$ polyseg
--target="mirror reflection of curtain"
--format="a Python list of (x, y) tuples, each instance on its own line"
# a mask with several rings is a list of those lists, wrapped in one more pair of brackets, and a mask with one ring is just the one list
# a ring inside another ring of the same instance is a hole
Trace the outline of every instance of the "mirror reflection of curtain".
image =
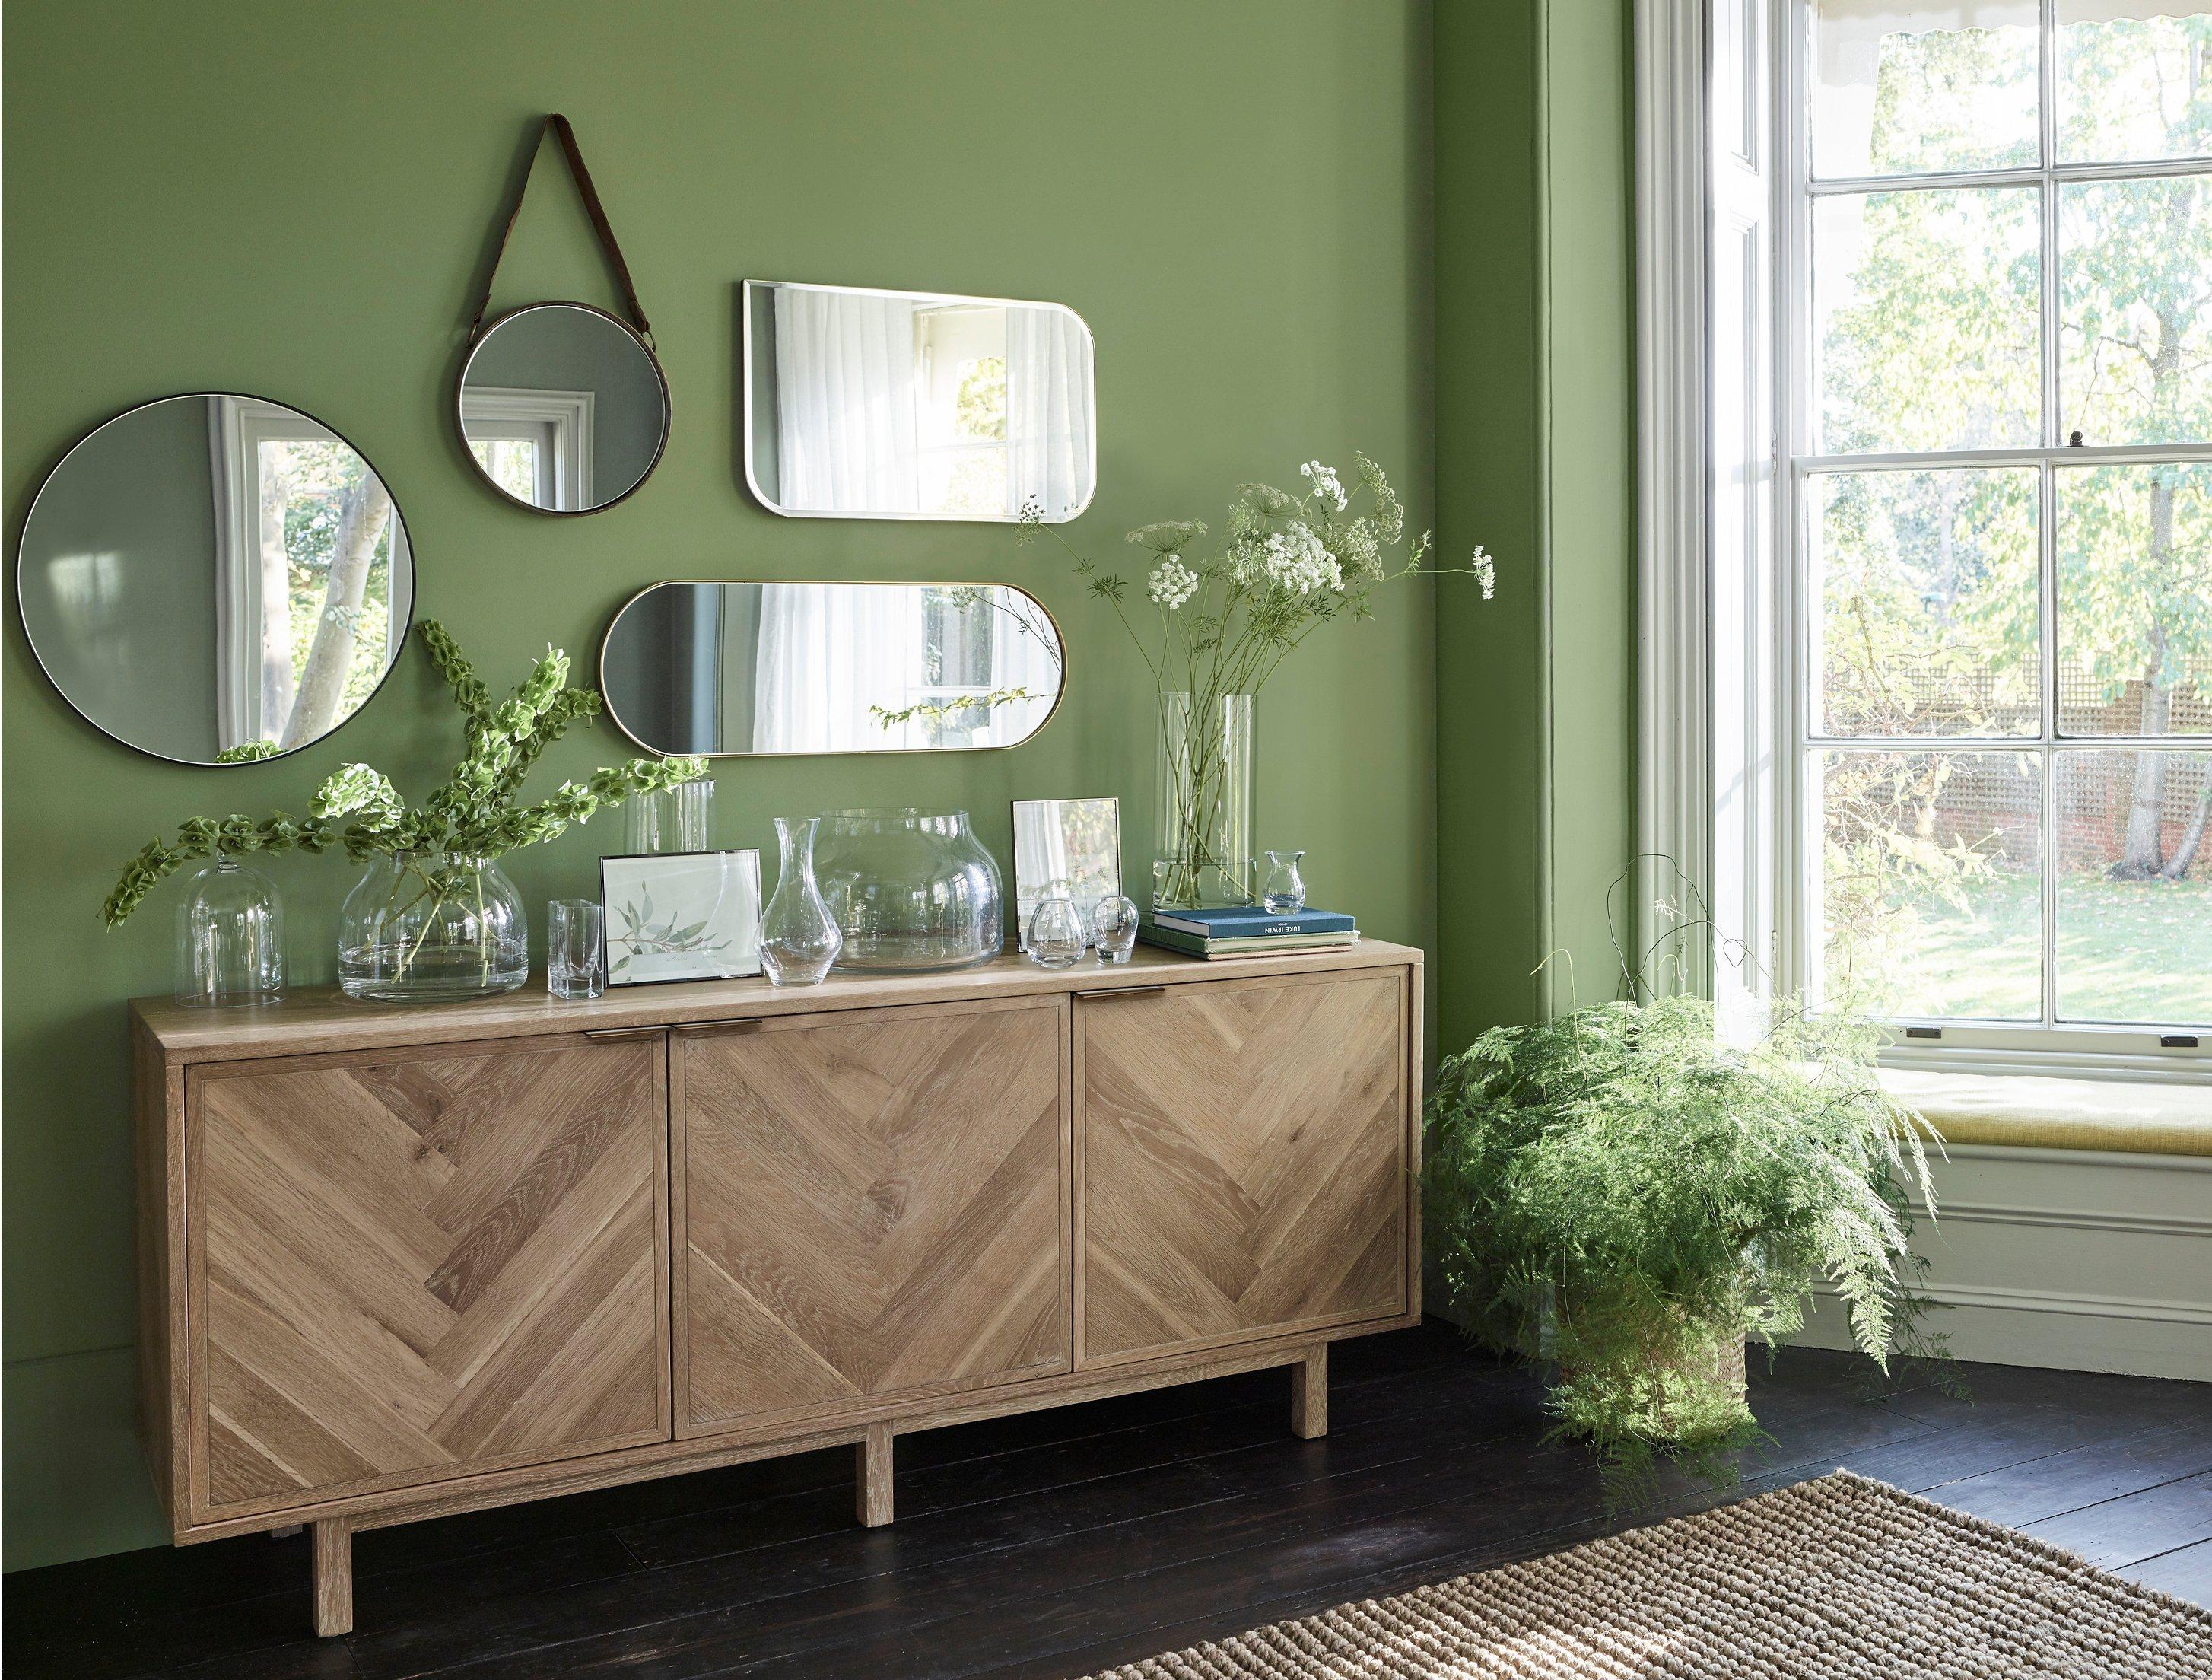
[(923, 589), (863, 586), (772, 584), (763, 586), (751, 750), (764, 752), (821, 752), (927, 746), (927, 725), (919, 720), (887, 727), (870, 709), (897, 710), (913, 703), (923, 674)]
[(1060, 690), (1062, 656), (1056, 631), (1043, 608), (1030, 598), (1012, 590), (994, 590), (996, 609), (990, 617), (993, 633), (990, 688), (997, 692), (1024, 688), (1032, 698), (1012, 703), (996, 709), (987, 733), (987, 744), (1005, 746), (1026, 738), (1050, 709)]
[(909, 299), (785, 288), (777, 290), (775, 339), (780, 471), (784, 505), (827, 512), (912, 512), (919, 508), (914, 306)]
[(1007, 514), (1018, 514), (1024, 500), (1036, 496), (1048, 520), (1069, 517), (1086, 502), (1091, 492), (1091, 453), (1090, 399), (1091, 359), (1087, 330), (1073, 314), (1060, 309), (1012, 307), (1006, 311), (1008, 432), (1012, 454)]

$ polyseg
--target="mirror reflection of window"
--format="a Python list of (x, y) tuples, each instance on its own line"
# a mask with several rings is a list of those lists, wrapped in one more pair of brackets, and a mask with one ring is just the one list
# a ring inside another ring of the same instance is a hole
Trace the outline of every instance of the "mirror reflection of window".
[(1018, 510), (1009, 500), (1012, 484), (1008, 438), (1006, 309), (1002, 307), (955, 305), (918, 310), (915, 314), (917, 422), (921, 506), (927, 512), (986, 520)]
[(1091, 339), (1083, 322), (1062, 307), (779, 284), (761, 289), (771, 307), (748, 307), (753, 348), (748, 462), (754, 484), (770, 505), (784, 512), (1012, 520), (1033, 500), (1050, 522), (1071, 518), (1089, 502), (1094, 479)]
[(372, 694), (388, 667), (406, 621), (404, 602), (393, 599), (393, 543), (404, 541), (389, 494), (358, 454), (327, 430), (295, 411), (249, 399), (220, 396), (208, 399), (216, 509), (217, 752), (233, 754), (262, 742), (285, 752), (324, 735)]

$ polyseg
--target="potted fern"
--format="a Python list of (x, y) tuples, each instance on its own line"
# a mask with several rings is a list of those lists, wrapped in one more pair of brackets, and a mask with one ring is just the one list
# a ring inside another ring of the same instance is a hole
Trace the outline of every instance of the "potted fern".
[(1743, 1373), (1747, 1336), (1771, 1343), (1801, 1326), (1815, 1284), (1831, 1282), (1847, 1306), (1856, 1345), (1886, 1371), (1893, 1350), (1938, 1354), (1941, 1342), (1921, 1332), (1908, 1190), (1933, 1209), (1921, 1121), (1884, 1094), (1872, 1074), (1877, 1031), (1848, 1013), (1819, 1016), (1788, 1009), (1751, 1045), (1723, 1043), (1711, 1003), (1692, 996), (1607, 1002), (1532, 1025), (1494, 1028), (1442, 1064), (1429, 1108), (1425, 1191), (1447, 1300), (1459, 1322), (1491, 1345), (1553, 1365), (1547, 1401), (1560, 1434), (1588, 1440), (1619, 1488), (1633, 1485), (1662, 1451), (1708, 1474), (1726, 1475), (1729, 1451), (1755, 1433)]

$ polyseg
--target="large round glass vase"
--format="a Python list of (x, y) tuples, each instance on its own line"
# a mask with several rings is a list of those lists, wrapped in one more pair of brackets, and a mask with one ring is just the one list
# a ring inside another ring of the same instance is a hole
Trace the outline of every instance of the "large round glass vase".
[(422, 852), (401, 852), (374, 858), (344, 903), (341, 914), (339, 963), (341, 988), (352, 998), (383, 1001), (444, 1001), (503, 992), (520, 987), (528, 977), (527, 923), (523, 904), (513, 884), (494, 861), (480, 857)]
[(841, 971), (922, 972), (964, 968), (1000, 956), (1004, 943), (1001, 874), (994, 858), (974, 836), (966, 812), (908, 809), (837, 810), (820, 818), (815, 850), (817, 883), (844, 940), (835, 966)]

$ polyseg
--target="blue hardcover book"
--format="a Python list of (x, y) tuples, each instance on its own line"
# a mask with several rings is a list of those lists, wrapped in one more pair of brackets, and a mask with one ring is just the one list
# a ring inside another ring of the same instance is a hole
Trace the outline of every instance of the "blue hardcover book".
[(1304, 934), (1355, 932), (1355, 920), (1347, 914), (1310, 909), (1282, 914), (1254, 906), (1221, 909), (1155, 911), (1152, 919), (1160, 928), (1209, 939), (1238, 939)]

